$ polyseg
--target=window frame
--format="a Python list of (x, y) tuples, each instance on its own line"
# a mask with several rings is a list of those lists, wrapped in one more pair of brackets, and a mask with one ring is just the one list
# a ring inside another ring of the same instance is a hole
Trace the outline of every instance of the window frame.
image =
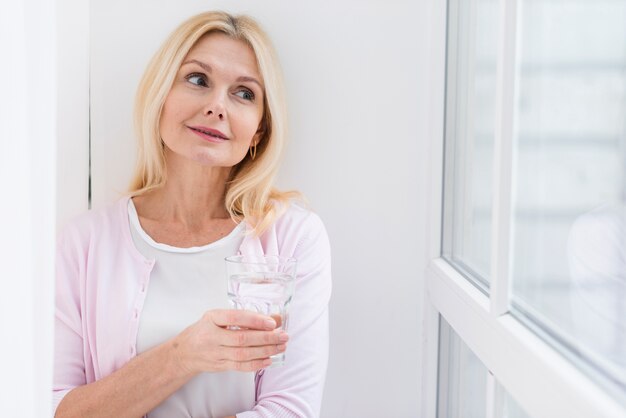
[(513, 158), (513, 133), (515, 93), (515, 64), (518, 59), (516, 48), (517, 29), (516, 24), (520, 2), (516, 0), (498, 0), (499, 29), (493, 174), (492, 218), (492, 232), (490, 292), (487, 296), (442, 257), (444, 144), (446, 82), (447, 2), (431, 1), (430, 110), (430, 181), (427, 241), (427, 256), (429, 261), (424, 282), (422, 379), (421, 386), (421, 417), (435, 418), (437, 414), (439, 315), (443, 317), (489, 370), (487, 382), (487, 418), (503, 417), (506, 392), (532, 417), (565, 416), (574, 418), (626, 416), (626, 408), (573, 364), (562, 354), (515, 318), (510, 311), (511, 302), (510, 257), (512, 222), (511, 218)]

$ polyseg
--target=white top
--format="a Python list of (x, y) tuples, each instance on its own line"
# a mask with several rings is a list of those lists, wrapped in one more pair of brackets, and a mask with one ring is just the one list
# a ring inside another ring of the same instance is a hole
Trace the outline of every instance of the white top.
[[(245, 230), (243, 223), (239, 224), (229, 235), (202, 247), (180, 248), (155, 242), (141, 227), (133, 201), (129, 198), (128, 209), (132, 239), (140, 253), (147, 258), (155, 260), (143, 310), (140, 317), (137, 339), (137, 353), (142, 353), (176, 335), (184, 329), (199, 320), (205, 311), (212, 309), (231, 309), (227, 296), (225, 257), (236, 254), (241, 244)], [(199, 418), (220, 418), (253, 409), (255, 402), (255, 374), (229, 371), (217, 373), (202, 373), (191, 380), (149, 413), (148, 418), (194, 417)]]

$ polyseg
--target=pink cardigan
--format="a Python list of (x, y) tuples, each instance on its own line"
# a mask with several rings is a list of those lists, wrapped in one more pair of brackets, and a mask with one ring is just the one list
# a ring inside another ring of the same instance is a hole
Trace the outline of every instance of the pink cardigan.
[[(127, 209), (128, 196), (105, 208), (88, 212), (72, 221), (60, 234), (57, 247), (55, 341), (53, 393), (53, 412), (70, 389), (101, 379), (120, 368), (136, 355), (136, 343), (139, 321), (154, 261), (144, 258), (134, 246), (130, 233)], [(263, 254), (293, 257), (298, 260), (296, 291), (290, 307), (288, 355), (286, 364), (282, 367), (264, 370), (256, 374), (256, 404), (253, 410), (238, 413), (237, 418), (319, 417), (328, 357), (328, 306), (331, 290), (330, 246), (324, 226), (318, 216), (293, 204), (261, 237), (246, 235), (240, 247), (241, 254)]]

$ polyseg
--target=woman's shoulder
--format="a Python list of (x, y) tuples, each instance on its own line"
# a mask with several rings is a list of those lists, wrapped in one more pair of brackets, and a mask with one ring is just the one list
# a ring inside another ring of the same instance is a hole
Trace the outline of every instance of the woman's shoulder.
[(293, 228), (317, 229), (324, 228), (323, 222), (320, 216), (303, 202), (299, 200), (292, 200), (278, 204), (277, 210), (279, 214), (275, 222), (275, 226), (278, 228), (288, 227)]
[(113, 202), (110, 202), (97, 208), (91, 209), (72, 218), (64, 225), (60, 228), (59, 237), (60, 240), (76, 239), (81, 240), (92, 237), (99, 234), (108, 233), (117, 230), (121, 222), (123, 222), (125, 210), (129, 197), (125, 196)]
[(326, 229), (321, 217), (304, 203), (297, 200), (280, 203), (276, 210), (278, 211), (278, 215), (271, 228), (270, 228), (276, 236), (279, 241), (291, 241), (298, 242), (308, 239), (316, 239), (323, 238), (327, 241), (327, 234)]

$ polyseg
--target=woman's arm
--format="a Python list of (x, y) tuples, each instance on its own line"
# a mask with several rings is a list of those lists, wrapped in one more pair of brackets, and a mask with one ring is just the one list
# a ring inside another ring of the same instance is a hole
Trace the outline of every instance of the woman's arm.
[[(226, 370), (255, 371), (272, 364), (269, 356), (284, 351), (285, 345), (280, 333), (272, 332), (276, 324), (271, 318), (247, 311), (223, 310), (213, 310), (206, 313), (203, 318), (172, 339), (136, 357), (112, 374), (98, 381), (75, 388), (64, 397), (56, 411), (55, 418), (103, 417), (135, 418), (143, 416), (200, 372), (217, 372)], [(228, 330), (225, 326), (236, 326), (248, 329)]]
[[(331, 267), (330, 246), (324, 225), (317, 215), (311, 213), (304, 223), (299, 225), (297, 243), (292, 253), (282, 255), (292, 256), (298, 260), (298, 269), (295, 294), (290, 307), (287, 332), (291, 338), (286, 352), (285, 366), (265, 369), (259, 380), (257, 395), (257, 403), (253, 410), (237, 413), (237, 418), (319, 418), (328, 358), (329, 333), (328, 308), (331, 292)], [(293, 246), (293, 240), (290, 245), (282, 245), (283, 248)]]
[(134, 358), (123, 367), (112, 374), (96, 382), (78, 387), (72, 390), (64, 397), (56, 411), (55, 418), (84, 417), (141, 417), (182, 386), (192, 377), (177, 366), (172, 355), (174, 350), (173, 341), (169, 341)]

